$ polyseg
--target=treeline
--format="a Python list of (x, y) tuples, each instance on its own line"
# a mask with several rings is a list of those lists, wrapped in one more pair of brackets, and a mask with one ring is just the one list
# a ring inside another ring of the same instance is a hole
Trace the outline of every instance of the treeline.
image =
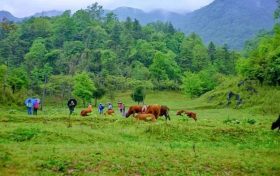
[[(0, 79), (1, 93), (0, 102), (6, 102), (12, 100), (22, 100), (21, 97), (38, 95), (43, 98), (48, 95), (59, 97), (63, 99), (70, 97), (72, 93), (78, 96), (77, 89), (84, 89), (78, 84), (83, 84), (79, 77), (89, 78), (90, 89), (86, 91), (87, 96), (92, 95), (94, 91), (101, 90), (113, 97), (115, 91), (132, 89), (140, 85), (150, 89), (165, 90), (163, 89), (182, 90), (194, 96), (200, 95), (214, 88), (219, 82), (219, 78), (223, 75), (229, 75), (236, 74), (236, 61), (240, 57), (236, 52), (230, 51), (226, 44), (221, 47), (215, 46), (212, 42), (206, 47), (201, 38), (194, 33), (188, 36), (177, 30), (169, 23), (155, 22), (142, 27), (138, 20), (127, 18), (124, 22), (119, 21), (115, 14), (111, 13), (104, 14), (103, 8), (96, 3), (86, 9), (77, 11), (72, 15), (70, 11), (66, 11), (60, 16), (50, 18), (46, 17), (31, 18), (19, 24), (6, 21), (0, 22)], [(249, 77), (246, 66), (254, 64), (247, 61), (239, 61), (238, 71)], [(254, 57), (255, 53), (249, 56)]]

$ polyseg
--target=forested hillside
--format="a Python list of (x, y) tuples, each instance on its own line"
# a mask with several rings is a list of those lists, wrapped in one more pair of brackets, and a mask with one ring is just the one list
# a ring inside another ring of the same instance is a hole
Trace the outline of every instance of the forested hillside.
[[(253, 38), (262, 30), (266, 30), (270, 31), (272, 29), (274, 22), (273, 17), (273, 13), (276, 7), (276, 0), (270, 0), (215, 0), (209, 5), (195, 11), (183, 14), (161, 10), (156, 10), (149, 12), (145, 12), (139, 9), (127, 7), (122, 7), (112, 10), (105, 10), (105, 14), (112, 12), (117, 15), (118, 19), (121, 21), (125, 21), (129, 16), (132, 20), (136, 19), (143, 25), (159, 21), (164, 22), (171, 22), (175, 29), (178, 29), (188, 35), (194, 32), (200, 35), (204, 42), (207, 44), (212, 40), (215, 44), (222, 45), (227, 44), (229, 48), (241, 50), (243, 48), (245, 41)], [(4, 11), (0, 11), (0, 21), (4, 17), (16, 22), (24, 20), (22, 18), (16, 18), (9, 13)], [(50, 11), (33, 14), (35, 17), (42, 16), (54, 16), (59, 15), (63, 12), (53, 10), (55, 11)]]
[(140, 10), (131, 8), (120, 8), (113, 11), (116, 14), (124, 21), (128, 16), (139, 20), (141, 24), (146, 24), (150, 22), (155, 22), (158, 20), (166, 22), (170, 21), (177, 29), (179, 29), (187, 35), (193, 32), (199, 34), (206, 43), (213, 42), (220, 45), (227, 44), (231, 48), (237, 49), (241, 50), (243, 48), (245, 41), (254, 38), (257, 33), (261, 30), (266, 30), (270, 31), (272, 29), (274, 22), (273, 17), (273, 13), (276, 8), (276, 0), (216, 0), (209, 5), (190, 13), (184, 14), (156, 11), (146, 13)]
[(273, 13), (276, 8), (276, 0), (216, 0), (209, 5), (191, 13), (187, 15), (185, 23), (183, 30), (187, 34), (194, 31), (200, 35), (201, 35), (205, 42), (209, 42), (212, 41), (218, 44), (222, 44), (226, 43), (232, 48), (242, 49), (246, 40), (254, 38), (254, 37), (259, 31), (265, 29), (270, 31), (273, 26), (274, 22), (273, 17)]
[(189, 76), (194, 74), (195, 78), (202, 81), (201, 89), (194, 95), (199, 95), (213, 88), (218, 83), (216, 75), (221, 74), (227, 75), (235, 73), (234, 64), (237, 58), (237, 54), (229, 50), (227, 46), (218, 47), (212, 43), (208, 46), (204, 45), (200, 37), (193, 33), (188, 36), (175, 30), (171, 23), (164, 23), (158, 22), (143, 26), (136, 20), (128, 19), (121, 23), (114, 14), (110, 13), (103, 17), (103, 10), (99, 5), (95, 4), (86, 9), (77, 11), (72, 16), (70, 11), (66, 11), (60, 16), (50, 18), (46, 17), (31, 18), (18, 25), (8, 21), (1, 22), (0, 35), (0, 43), (1, 85), (2, 99), (9, 96), (2, 96), (6, 94), (20, 94), (21, 90), (30, 95), (58, 95), (62, 98), (70, 95), (79, 76), (94, 82), (94, 86), (88, 90), (104, 89), (113, 96), (114, 91), (130, 89), (140, 85), (150, 89), (156, 89), (160, 90), (167, 89), (179, 90)]

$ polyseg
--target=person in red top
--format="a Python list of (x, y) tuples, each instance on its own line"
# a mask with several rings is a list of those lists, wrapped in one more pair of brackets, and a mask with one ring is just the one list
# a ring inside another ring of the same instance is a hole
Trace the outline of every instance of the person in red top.
[(34, 102), (33, 107), (33, 115), (37, 115), (37, 112), (39, 108), (39, 100), (36, 99)]
[(119, 99), (118, 104), (118, 108), (120, 112), (121, 114), (123, 109), (123, 104)]

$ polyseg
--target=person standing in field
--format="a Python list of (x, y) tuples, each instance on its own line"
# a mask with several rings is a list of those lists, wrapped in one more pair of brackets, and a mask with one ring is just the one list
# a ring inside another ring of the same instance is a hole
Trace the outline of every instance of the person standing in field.
[(113, 108), (112, 104), (110, 103), (108, 103), (108, 110), (112, 110)]
[(26, 104), (28, 115), (32, 115), (32, 110), (33, 104), (31, 99), (29, 99)]
[(121, 113), (122, 113), (123, 103), (120, 101), (118, 101), (118, 108), (120, 112)]
[(122, 103), (122, 108), (121, 113), (122, 111), (122, 115), (124, 118), (126, 114), (125, 111), (125, 104)]
[(104, 107), (101, 102), (98, 107), (98, 110), (99, 114), (103, 114)]
[(39, 101), (36, 99), (33, 104), (33, 115), (37, 115), (37, 112), (39, 108)]

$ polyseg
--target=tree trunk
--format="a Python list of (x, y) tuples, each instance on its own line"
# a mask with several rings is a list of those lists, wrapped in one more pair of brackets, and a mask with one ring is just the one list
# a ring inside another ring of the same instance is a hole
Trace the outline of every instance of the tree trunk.
[(97, 98), (95, 98), (95, 101), (94, 106), (97, 107)]
[(43, 104), (45, 100), (46, 88), (47, 80), (47, 76), (45, 75), (44, 85), (42, 97), (41, 106), (41, 110), (43, 110)]

